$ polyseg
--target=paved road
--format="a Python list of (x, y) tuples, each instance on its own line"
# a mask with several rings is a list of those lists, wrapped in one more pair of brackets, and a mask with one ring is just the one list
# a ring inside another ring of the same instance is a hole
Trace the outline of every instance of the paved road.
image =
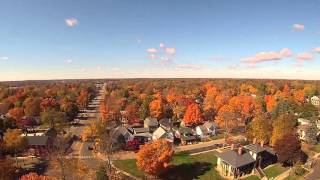
[(305, 176), (305, 179), (308, 180), (320, 180), (320, 159), (317, 159), (313, 168), (309, 174)]

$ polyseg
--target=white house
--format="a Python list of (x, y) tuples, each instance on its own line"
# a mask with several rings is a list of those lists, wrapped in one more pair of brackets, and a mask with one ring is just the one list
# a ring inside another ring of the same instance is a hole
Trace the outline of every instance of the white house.
[(170, 133), (166, 131), (161, 127), (158, 128), (154, 131), (152, 136), (152, 140), (164, 139), (168, 141), (173, 143), (174, 141), (174, 137), (173, 133)]
[(208, 131), (209, 130), (202, 125), (200, 125), (196, 127), (196, 134), (202, 139), (204, 139), (210, 137), (210, 134), (212, 134)]
[(217, 130), (217, 126), (214, 122), (206, 121), (203, 125), (208, 131), (210, 135), (216, 135)]
[(116, 133), (116, 134), (121, 135), (123, 136), (126, 142), (133, 140), (134, 138), (133, 134), (132, 134), (127, 130), (128, 129), (122, 126), (119, 126), (115, 129)]
[(302, 124), (298, 126), (297, 129), (297, 133), (299, 137), (299, 139), (305, 141), (306, 139), (306, 133), (309, 128), (309, 124)]

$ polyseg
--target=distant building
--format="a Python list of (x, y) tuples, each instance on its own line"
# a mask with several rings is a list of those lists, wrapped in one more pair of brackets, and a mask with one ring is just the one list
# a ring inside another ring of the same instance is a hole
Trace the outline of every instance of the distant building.
[(318, 96), (315, 96), (311, 97), (311, 104), (313, 104), (315, 106), (320, 106), (320, 98)]
[(48, 153), (48, 149), (51, 144), (51, 143), (48, 136), (44, 136), (42, 135), (40, 136), (25, 136), (26, 140), (27, 140), (29, 152), (33, 152), (34, 155), (44, 156), (45, 155)]
[(175, 137), (179, 139), (180, 139), (182, 145), (184, 145), (196, 142), (199, 139), (197, 139), (195, 131), (193, 129), (186, 127), (180, 127), (175, 133)]

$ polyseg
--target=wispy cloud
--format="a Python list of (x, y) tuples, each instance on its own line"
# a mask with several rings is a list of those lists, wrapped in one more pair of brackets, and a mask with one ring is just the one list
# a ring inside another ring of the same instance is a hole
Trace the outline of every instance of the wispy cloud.
[(188, 69), (195, 70), (202, 69), (202, 67), (198, 65), (192, 64), (179, 64), (175, 67), (183, 69)]
[(176, 53), (176, 48), (165, 48), (165, 50), (166, 54), (171, 55), (177, 54)]
[(151, 48), (147, 49), (147, 52), (150, 53), (154, 54), (158, 52), (159, 51), (155, 48)]
[(65, 21), (66, 25), (70, 27), (74, 27), (74, 26), (78, 25), (79, 22), (78, 21), (76, 18), (69, 18), (65, 19)]
[(313, 54), (307, 52), (304, 52), (297, 54), (296, 59), (299, 61), (309, 61), (313, 60), (314, 56), (313, 58)]
[(301, 31), (305, 29), (305, 25), (304, 24), (300, 24), (296, 23), (298, 24), (293, 24), (292, 28), (293, 28), (294, 31)]
[(243, 62), (253, 64), (269, 61), (278, 61), (282, 59), (283, 58), (292, 56), (292, 53), (290, 49), (286, 48), (285, 48), (278, 52), (273, 52), (275, 51), (267, 52), (260, 52), (252, 56), (243, 58), (240, 60)]

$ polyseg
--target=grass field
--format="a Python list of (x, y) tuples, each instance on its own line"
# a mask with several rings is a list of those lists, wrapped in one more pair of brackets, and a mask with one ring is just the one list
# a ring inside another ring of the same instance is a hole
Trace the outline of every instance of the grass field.
[[(214, 179), (216, 180), (223, 179), (214, 168), (216, 165), (217, 157), (215, 156), (215, 152), (208, 152), (206, 153), (200, 154), (192, 156), (188, 154), (182, 153), (174, 155), (171, 165), (174, 165), (169, 168), (167, 172), (168, 176), (164, 175), (164, 179), (180, 180), (196, 179), (200, 179), (207, 180)], [(143, 172), (139, 171), (136, 166), (136, 162), (135, 158), (130, 160), (122, 160), (114, 161), (114, 165), (119, 168), (135, 176), (140, 177), (144, 176)]]
[(288, 169), (284, 167), (280, 164), (275, 164), (275, 165), (264, 170), (264, 171), (266, 174), (268, 178), (272, 178), (273, 176), (273, 178), (281, 174), (282, 173)]

